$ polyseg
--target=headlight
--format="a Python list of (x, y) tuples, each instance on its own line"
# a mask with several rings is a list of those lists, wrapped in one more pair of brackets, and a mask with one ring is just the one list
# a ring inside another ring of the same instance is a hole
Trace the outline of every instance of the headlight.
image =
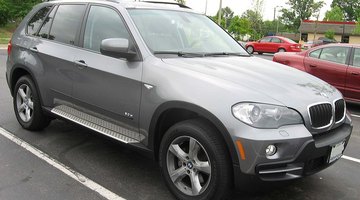
[(299, 113), (294, 110), (287, 108), (287, 107), (255, 103), (240, 103), (232, 106), (232, 112), (235, 117), (241, 121), (254, 127), (259, 128), (278, 128), (285, 125), (299, 124), (303, 124), (303, 120)]

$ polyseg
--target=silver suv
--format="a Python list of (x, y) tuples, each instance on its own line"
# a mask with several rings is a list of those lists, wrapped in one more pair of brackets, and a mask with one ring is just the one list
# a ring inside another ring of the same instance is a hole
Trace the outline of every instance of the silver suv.
[(48, 126), (53, 117), (69, 120), (136, 148), (158, 160), (167, 187), (179, 199), (223, 199), (231, 187), (243, 183), (242, 175), (252, 175), (266, 181), (288, 180), (305, 176), (326, 168), (340, 158), (349, 140), (352, 130), (351, 119), (346, 113), (345, 101), (338, 90), (317, 78), (292, 68), (251, 56), (230, 36), (209, 18), (182, 5), (151, 2), (125, 2), (112, 0), (100, 1), (52, 1), (39, 4), (26, 17), (17, 29), (9, 45), (6, 77), (13, 99), (15, 114), (22, 127), (29, 130), (39, 130)]

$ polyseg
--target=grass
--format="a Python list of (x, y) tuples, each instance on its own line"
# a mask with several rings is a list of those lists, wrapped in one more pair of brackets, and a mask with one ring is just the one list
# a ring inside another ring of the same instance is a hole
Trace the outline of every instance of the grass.
[(9, 41), (11, 37), (13, 32), (16, 28), (16, 24), (14, 23), (10, 23), (2, 27), (0, 27), (0, 45), (3, 44), (7, 44)]

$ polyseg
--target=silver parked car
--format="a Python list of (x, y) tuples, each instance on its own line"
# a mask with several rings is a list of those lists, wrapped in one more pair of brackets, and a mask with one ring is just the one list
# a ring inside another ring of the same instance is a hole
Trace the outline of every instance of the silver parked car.
[(77, 123), (119, 141), (140, 149), (158, 161), (166, 184), (171, 192), (179, 199), (223, 199), (231, 187), (242, 182), (241, 175), (252, 175), (266, 181), (288, 180), (312, 174), (329, 166), (341, 157), (351, 135), (352, 127), (342, 95), (337, 89), (315, 77), (283, 65), (251, 56), (230, 36), (210, 19), (182, 5), (165, 3), (106, 1), (75, 1), (66, 0), (46, 2), (38, 5), (22, 21), (9, 44), (6, 77), (13, 99), (15, 115), (22, 127), (29, 130), (40, 130), (48, 126), (53, 116)]

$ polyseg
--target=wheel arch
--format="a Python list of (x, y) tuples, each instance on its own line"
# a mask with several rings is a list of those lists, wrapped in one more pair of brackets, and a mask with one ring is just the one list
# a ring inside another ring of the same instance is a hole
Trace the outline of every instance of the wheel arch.
[(20, 64), (17, 64), (13, 66), (11, 71), (10, 74), (9, 82), (10, 84), (11, 95), (13, 96), (14, 88), (19, 78), (23, 76), (28, 75), (30, 76), (34, 83), (39, 96), (41, 105), (43, 105), (41, 94), (39, 89), (38, 84), (33, 73), (25, 66)]
[[(157, 161), (159, 155), (158, 155), (160, 144), (165, 132), (169, 128), (174, 124), (181, 121), (189, 119), (201, 118), (207, 121), (216, 128), (226, 145), (228, 152), (233, 164), (239, 164), (237, 153), (231, 137), (227, 130), (221, 121), (217, 117), (207, 110), (201, 107), (194, 104), (189, 103), (180, 101), (172, 101), (161, 104), (156, 110), (151, 120), (149, 131), (149, 147), (154, 151), (154, 157)], [(176, 119), (166, 119), (166, 117), (170, 116), (175, 113), (177, 114)]]

